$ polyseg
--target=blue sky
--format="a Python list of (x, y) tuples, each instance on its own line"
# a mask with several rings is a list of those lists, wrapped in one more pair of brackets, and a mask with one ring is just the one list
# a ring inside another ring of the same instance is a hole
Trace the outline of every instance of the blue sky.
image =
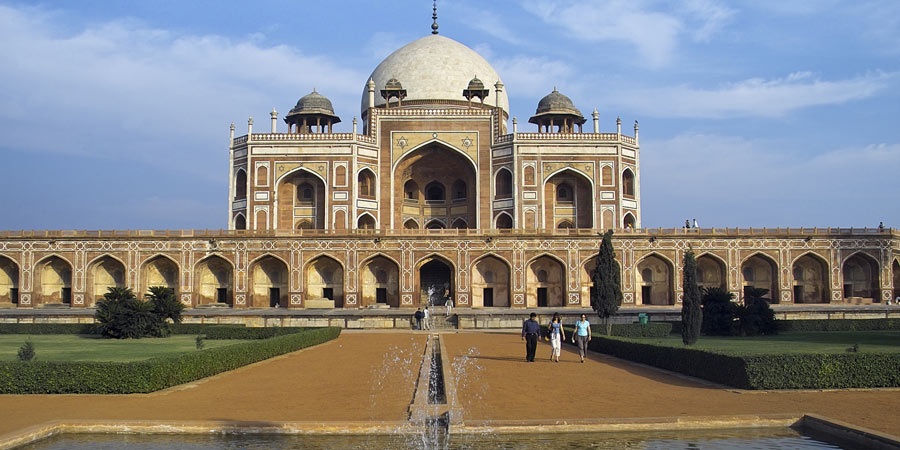
[[(439, 2), (440, 32), (478, 51), (498, 70), (509, 94), (512, 113), (525, 131), (538, 100), (556, 86), (587, 115), (597, 107), (603, 131), (614, 131), (617, 115), (630, 135), (633, 120), (640, 120), (643, 226), (677, 226), (687, 218), (697, 218), (703, 226), (878, 226), (900, 226), (900, 2), (811, 0), (771, 1), (688, 0), (680, 2), (633, 0), (485, 2), (469, 0)], [(177, 1), (120, 2), (82, 1), (0, 2), (0, 146), (2, 207), (0, 229), (145, 229), (222, 228), (226, 217), (228, 124), (235, 122), (241, 135), (251, 114), (265, 130), (272, 107), (283, 113), (314, 87), (332, 100), (343, 121), (336, 131), (348, 131), (369, 72), (391, 51), (430, 32), (430, 1), (287, 2)]]

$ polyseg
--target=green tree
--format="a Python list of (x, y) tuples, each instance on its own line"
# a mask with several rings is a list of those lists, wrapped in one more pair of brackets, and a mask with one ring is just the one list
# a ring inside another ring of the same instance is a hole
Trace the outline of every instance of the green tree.
[(728, 336), (734, 334), (735, 324), (734, 325), (737, 305), (733, 302), (735, 295), (723, 288), (704, 288), (702, 292), (702, 333), (706, 335), (713, 335)]
[(609, 229), (603, 236), (599, 251), (597, 265), (591, 275), (594, 287), (591, 297), (591, 305), (598, 315), (606, 323), (606, 334), (611, 335), (611, 316), (615, 314), (621, 305), (623, 296), (621, 290), (620, 269), (613, 250), (612, 241), (613, 232)]
[(152, 312), (151, 305), (137, 298), (131, 288), (110, 287), (102, 300), (97, 302), (95, 316), (97, 327), (101, 335), (109, 337), (122, 339), (127, 338), (139, 338), (149, 334), (149, 330), (155, 326), (158, 320)]
[(777, 334), (777, 327), (774, 312), (771, 308), (768, 301), (764, 296), (770, 291), (767, 289), (746, 286), (744, 292), (744, 300), (743, 305), (737, 308), (737, 315), (740, 334), (744, 336), (749, 336), (773, 334)]
[(168, 319), (175, 323), (180, 323), (182, 319), (182, 313), (184, 309), (184, 305), (176, 298), (174, 289), (160, 286), (149, 287), (149, 293), (146, 297), (150, 301), (152, 312), (159, 318), (160, 322), (156, 331), (156, 335), (164, 336), (169, 334)]
[(702, 317), (700, 291), (697, 282), (697, 266), (693, 251), (688, 251), (685, 255), (683, 269), (683, 287), (684, 291), (681, 314), (682, 324), (682, 337), (684, 345), (691, 345), (696, 342), (700, 334), (702, 322)]
[(33, 343), (29, 340), (26, 340), (22, 347), (20, 347), (17, 353), (18, 359), (21, 361), (28, 361), (32, 360), (35, 356), (35, 351)]

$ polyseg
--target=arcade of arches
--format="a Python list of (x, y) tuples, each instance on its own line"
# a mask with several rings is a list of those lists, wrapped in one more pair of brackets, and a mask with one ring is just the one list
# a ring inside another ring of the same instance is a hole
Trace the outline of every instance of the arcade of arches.
[(395, 166), (394, 185), (404, 187), (394, 193), (394, 204), (403, 206), (395, 210), (394, 222), (403, 224), (403, 228), (410, 229), (419, 228), (421, 223), (427, 229), (467, 227), (475, 221), (478, 204), (476, 197), (476, 189), (477, 181), (473, 164), (464, 156), (455, 150), (434, 142), (408, 154)]

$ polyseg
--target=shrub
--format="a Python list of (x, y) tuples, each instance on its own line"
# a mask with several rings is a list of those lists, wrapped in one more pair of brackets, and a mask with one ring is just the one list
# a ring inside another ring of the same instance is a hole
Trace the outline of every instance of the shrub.
[(736, 309), (737, 305), (733, 304), (734, 294), (722, 288), (705, 288), (701, 299), (702, 307), (702, 333), (708, 335), (718, 335), (727, 336), (733, 334)]
[(204, 348), (204, 340), (202, 335), (198, 335), (195, 340), (196, 349), (201, 350)]
[(779, 331), (813, 332), (836, 331), (862, 331), (885, 330), (900, 330), (900, 319), (811, 319), (807, 320), (777, 320), (777, 327)]
[(35, 356), (35, 351), (33, 343), (30, 341), (26, 341), (20, 348), (17, 353), (18, 359), (21, 361), (31, 361)]
[(744, 304), (738, 307), (736, 312), (741, 336), (748, 336), (776, 334), (777, 330), (775, 315), (768, 302), (764, 297), (768, 291), (767, 289), (756, 288), (752, 287), (745, 287), (745, 295)]
[(304, 330), (280, 336), (205, 350), (161, 357), (137, 362), (71, 362), (37, 361), (26, 363), (15, 361), (0, 361), (0, 393), (22, 394), (35, 393), (43, 394), (56, 393), (147, 393), (200, 379), (279, 355), (322, 343), (340, 336), (341, 328), (330, 327)]
[[(651, 322), (653, 323), (643, 324), (636, 323), (630, 324), (612, 324), (611, 331), (613, 336), (633, 338), (662, 337), (668, 336), (672, 331), (672, 324), (667, 322)], [(567, 336), (570, 336), (574, 328), (570, 326), (566, 326)]]
[(138, 299), (130, 288), (110, 287), (105, 295), (104, 299), (97, 302), (95, 316), (98, 331), (102, 336), (117, 338), (139, 338), (147, 336), (162, 337), (167, 336), (171, 333), (168, 321), (179, 323), (184, 306), (175, 298), (174, 289), (156, 286), (149, 288), (148, 301), (142, 301)]
[(182, 313), (184, 309), (184, 305), (176, 299), (174, 289), (160, 286), (149, 287), (149, 293), (147, 296), (152, 306), (152, 312), (162, 321), (162, 325), (168, 333), (168, 324), (167, 320), (170, 320), (174, 323), (180, 323), (182, 319)]
[(589, 349), (624, 359), (641, 363), (743, 389), (824, 389), (900, 387), (900, 372), (895, 369), (900, 366), (900, 353), (844, 353), (822, 354), (787, 354), (744, 356), (727, 355), (693, 348), (674, 347), (631, 341), (623, 338), (594, 335), (589, 344)]

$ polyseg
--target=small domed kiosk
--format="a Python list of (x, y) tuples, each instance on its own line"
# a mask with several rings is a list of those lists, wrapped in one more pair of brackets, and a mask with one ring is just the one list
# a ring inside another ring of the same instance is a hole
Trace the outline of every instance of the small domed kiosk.
[(539, 133), (574, 133), (576, 124), (578, 127), (578, 132), (581, 132), (582, 125), (586, 120), (574, 105), (570, 98), (562, 94), (554, 87), (554, 90), (540, 100), (536, 110), (536, 114), (529, 119), (530, 123), (538, 124)]
[(331, 101), (326, 97), (320, 94), (314, 89), (311, 93), (299, 99), (295, 107), (285, 116), (284, 120), (288, 125), (290, 133), (324, 133), (326, 128), (328, 133), (332, 133), (332, 126), (342, 120), (335, 114)]

